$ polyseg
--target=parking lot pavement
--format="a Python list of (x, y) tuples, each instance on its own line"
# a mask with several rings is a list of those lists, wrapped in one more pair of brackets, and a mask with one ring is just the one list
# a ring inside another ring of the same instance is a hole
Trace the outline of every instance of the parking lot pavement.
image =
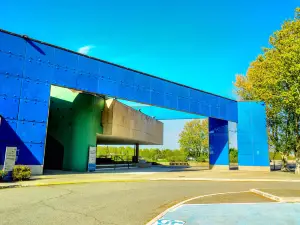
[[(277, 182), (216, 182), (174, 181), (170, 182), (166, 181), (148, 181), (144, 182), (112, 182), (92, 183), (73, 185), (67, 185), (40, 187), (17, 188), (0, 190), (0, 225), (14, 225), (16, 224), (29, 225), (41, 224), (46, 225), (92, 225), (96, 224), (131, 225), (140, 225), (145, 224), (168, 208), (184, 200), (201, 195), (209, 195), (221, 192), (244, 192), (254, 188), (268, 189), (276, 187), (280, 189), (285, 188), (288, 184)], [(300, 188), (300, 183), (289, 183), (289, 188), (296, 190)], [(248, 196), (235, 196), (249, 201)], [(201, 213), (202, 217), (206, 215)]]

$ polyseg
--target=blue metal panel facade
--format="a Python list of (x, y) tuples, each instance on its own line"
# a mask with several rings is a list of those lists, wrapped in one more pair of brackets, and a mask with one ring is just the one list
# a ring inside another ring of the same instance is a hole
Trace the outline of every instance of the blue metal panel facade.
[[(0, 68), (1, 74), (0, 81), (14, 86), (16, 91), (15, 96), (20, 92), (20, 80), (14, 79), (5, 75), (20, 77), (25, 85), (22, 89), (25, 99), (29, 89), (42, 91), (44, 84), (51, 84), (99, 94), (104, 94), (119, 98), (176, 110), (237, 122), (237, 101), (231, 100), (190, 88), (154, 77), (146, 75), (142, 73), (113, 65), (71, 52), (34, 41), (2, 32), (0, 32), (0, 37), (1, 41), (0, 46), (2, 63)], [(11, 90), (0, 90), (0, 93), (5, 92), (6, 96), (13, 93), (6, 93)], [(12, 64), (16, 67), (13, 68), (5, 67)], [(229, 109), (230, 113), (228, 113), (225, 109)], [(30, 84), (35, 80), (37, 83)], [(43, 95), (45, 101), (47, 96)]]
[[(18, 154), (17, 163), (32, 165), (43, 165), (44, 146), (46, 135), (46, 127), (48, 115), (48, 105), (50, 93), (50, 80), (49, 76), (50, 70), (49, 62), (45, 62), (41, 60), (46, 55), (36, 49), (33, 49), (25, 39), (4, 33), (0, 32), (0, 114), (1, 118), (0, 127), (0, 164), (3, 164), (6, 146), (16, 146), (18, 149)], [(48, 47), (48, 50), (55, 52), (52, 47)]]
[(229, 165), (229, 145), (228, 140), (229, 142), (228, 129), (228, 121), (211, 118), (209, 118), (209, 149), (210, 153), (209, 162), (211, 166), (220, 166)]
[[(220, 152), (219, 157), (211, 156), (211, 162), (216, 164), (225, 163), (228, 150), (225, 141), (229, 137), (224, 132), (218, 131), (219, 127), (223, 128), (227, 126), (229, 121), (238, 122), (238, 105), (236, 101), (228, 99), (184, 86), (149, 75), (85, 56), (33, 40), (5, 32), (0, 30), (0, 114), (1, 118), (0, 133), (0, 164), (3, 163), (4, 146), (17, 146), (19, 150), (18, 163), (37, 165), (43, 164), (43, 158), (47, 124), (50, 92), (50, 85), (56, 85), (71, 88), (92, 93), (108, 95), (114, 97), (184, 112), (188, 113), (210, 117), (210, 130), (217, 129), (217, 133), (211, 136), (211, 146), (214, 151), (224, 149), (224, 153)], [(169, 119), (176, 119), (178, 114), (169, 114)], [(223, 144), (219, 144), (219, 139)]]
[(142, 114), (143, 113), (147, 115), (151, 115), (153, 117), (158, 120), (170, 120), (170, 118), (183, 119), (204, 119), (205, 117), (198, 115), (191, 114), (167, 109), (163, 108), (156, 107), (152, 106), (130, 106), (133, 108), (137, 110), (140, 110)]
[(265, 107), (264, 103), (260, 102), (238, 102), (238, 118), (239, 122), (237, 127), (238, 135), (238, 162), (239, 166), (269, 166), (269, 159), (268, 142), (267, 131), (266, 118)]

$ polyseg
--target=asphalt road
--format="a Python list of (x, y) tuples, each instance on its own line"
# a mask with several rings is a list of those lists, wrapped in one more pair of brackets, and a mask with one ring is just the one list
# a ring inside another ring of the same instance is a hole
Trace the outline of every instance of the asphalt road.
[(53, 224), (57, 225), (64, 224), (80, 225), (103, 224), (107, 225), (112, 224), (119, 224), (140, 225), (144, 224), (163, 211), (174, 204), (190, 197), (221, 192), (244, 191), (254, 188), (279, 188), (300, 189), (300, 183), (250, 182), (215, 182), (163, 181), (150, 181), (148, 182), (121, 182), (99, 183), (76, 185), (67, 185), (44, 187), (38, 187), (7, 189), (0, 190), (0, 224), (7, 225), (13, 224), (32, 225), (38, 224), (48, 225)]

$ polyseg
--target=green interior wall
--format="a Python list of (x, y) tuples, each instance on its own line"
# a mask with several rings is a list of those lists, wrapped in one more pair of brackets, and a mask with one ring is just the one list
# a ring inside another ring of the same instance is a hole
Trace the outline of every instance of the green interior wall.
[[(91, 145), (96, 145), (96, 133), (103, 133), (103, 129), (101, 126), (102, 113), (105, 101), (104, 98), (82, 93), (75, 93), (68, 89), (52, 86), (51, 89), (51, 102), (49, 111), (48, 130), (48, 135), (50, 135), (57, 141), (61, 143), (64, 147), (63, 170), (82, 171), (86, 171), (88, 159), (88, 147)], [(47, 155), (47, 151), (51, 151), (51, 149), (46, 149), (46, 157)]]
[(74, 111), (73, 116), (73, 123), (71, 147), (70, 151), (71, 157), (65, 157), (66, 161), (70, 162), (71, 170), (78, 171), (87, 171), (88, 155), (88, 147), (91, 145), (96, 147), (96, 137), (97, 133), (103, 133), (103, 129), (101, 126), (101, 116), (104, 106), (104, 100), (98, 97), (86, 94), (79, 94), (75, 99), (73, 103), (73, 107)]

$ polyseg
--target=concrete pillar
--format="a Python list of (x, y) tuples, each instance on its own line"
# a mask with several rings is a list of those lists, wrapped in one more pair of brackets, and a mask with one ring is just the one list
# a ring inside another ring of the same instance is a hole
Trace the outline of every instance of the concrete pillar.
[(138, 163), (139, 161), (139, 144), (136, 144), (135, 147), (135, 158), (134, 163)]
[(103, 98), (81, 93), (75, 99), (73, 103), (73, 124), (72, 133), (71, 148), (69, 149), (70, 153), (68, 158), (64, 157), (64, 162), (71, 166), (68, 168), (73, 171), (77, 171), (84, 172), (87, 170), (88, 158), (88, 152), (89, 146), (96, 146), (96, 137), (97, 133), (102, 133), (101, 120), (101, 113), (103, 109), (104, 105), (104, 100)]
[(218, 119), (210, 118), (209, 119), (209, 147), (210, 153), (209, 157), (210, 169), (229, 170), (229, 148), (228, 125), (228, 121)]

